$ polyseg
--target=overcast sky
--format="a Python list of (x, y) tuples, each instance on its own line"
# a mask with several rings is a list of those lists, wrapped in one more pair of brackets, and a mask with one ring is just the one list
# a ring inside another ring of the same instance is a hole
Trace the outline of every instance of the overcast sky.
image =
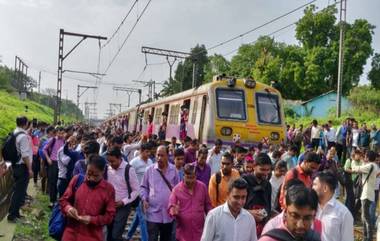
[[(106, 83), (119, 83), (132, 87), (141, 88), (142, 86), (131, 81), (137, 79), (147, 81), (151, 79), (161, 83), (168, 78), (169, 69), (167, 64), (149, 65), (142, 74), (146, 59), (141, 52), (141, 45), (187, 52), (198, 43), (204, 44), (209, 47), (245, 32), (261, 24), (296, 8), (310, 1), (304, 0), (153, 0), (113, 64), (101, 82)], [(38, 80), (38, 72), (43, 69), (41, 88), (56, 88), (56, 81), (59, 29), (63, 27), (65, 31), (110, 37), (133, 4), (134, 0), (0, 0), (0, 53), (3, 63), (13, 68), (15, 54), (20, 57), (30, 66), (29, 74)], [(99, 48), (97, 39), (86, 39), (64, 62), (64, 69), (97, 72)], [(127, 98), (125, 93), (115, 93), (110, 85), (100, 84), (98, 92), (90, 90), (81, 97), (82, 109), (84, 102), (97, 102), (97, 117), (103, 118), (109, 107), (109, 103), (121, 103), (124, 110), (127, 106)], [(104, 71), (117, 51), (146, 4), (149, 0), (140, 0), (118, 33), (108, 45), (101, 50), (100, 72)], [(283, 19), (232, 42), (212, 50), (210, 54), (216, 53), (225, 54), (237, 48), (242, 44), (254, 41), (258, 36), (267, 34), (296, 21), (302, 16), (304, 11), (300, 10)], [(380, 0), (348, 0), (347, 18), (349, 23), (358, 18), (366, 18), (373, 25), (380, 26), (380, 17), (378, 13), (380, 6)], [(86, 82), (64, 78), (62, 98), (68, 98), (76, 102), (77, 85), (95, 85), (95, 80), (92, 76), (67, 73), (66, 76), (85, 80)], [(274, 36), (276, 40), (288, 43), (297, 43), (294, 37), (294, 26), (278, 33)], [(374, 52), (380, 52), (380, 30), (376, 27), (373, 42)], [(65, 54), (80, 39), (66, 36), (64, 44)], [(148, 63), (163, 63), (167, 59), (159, 56), (147, 56)], [(320, 0), (315, 3), (320, 9), (334, 2), (333, 0)], [(369, 66), (368, 62), (361, 82), (365, 83)], [(132, 94), (132, 105), (137, 103), (137, 94)], [(148, 92), (145, 87), (143, 100)], [(225, 57), (230, 59), (236, 52)]]

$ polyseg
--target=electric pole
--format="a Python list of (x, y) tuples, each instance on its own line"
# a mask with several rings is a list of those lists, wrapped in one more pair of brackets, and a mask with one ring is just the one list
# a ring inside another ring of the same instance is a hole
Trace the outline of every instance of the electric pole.
[[(61, 109), (61, 105), (62, 85), (62, 76), (64, 72), (69, 70), (63, 70), (63, 62), (81, 43), (86, 39), (98, 39), (98, 41), (107, 39), (106, 37), (77, 33), (65, 32), (64, 29), (60, 29), (59, 34), (59, 43), (58, 62), (57, 85), (57, 91), (56, 102), (54, 110), (54, 121), (55, 125), (59, 120), (60, 122)], [(64, 55), (64, 37), (67, 36), (80, 37), (81, 39), (73, 48)], [(70, 72), (84, 73), (94, 75), (99, 75), (99, 73), (93, 73), (78, 71), (72, 71)]]
[[(132, 93), (138, 93), (139, 95), (139, 104), (141, 104), (141, 100), (142, 90), (140, 89), (135, 88), (121, 87), (114, 86), (113, 89), (115, 91), (122, 91), (127, 93), (128, 97), (128, 107), (130, 107), (130, 98)], [(121, 104), (120, 106), (120, 113), (121, 111)]]
[(89, 125), (91, 125), (91, 118), (94, 113), (95, 111), (96, 113), (96, 103), (92, 102), (85, 102), (85, 117), (87, 120)]
[[(79, 103), (79, 101), (81, 96), (89, 89), (97, 89), (97, 87), (95, 86), (89, 86), (81, 85), (77, 85), (77, 105), (78, 109), (80, 109), (79, 106), (80, 101)], [(76, 118), (78, 121), (79, 117), (79, 113), (77, 113)], [(82, 88), (84, 89), (81, 93), (80, 89)]]
[(40, 93), (41, 81), (41, 71), (39, 71), (39, 75), (38, 84), (38, 93)]
[(109, 108), (110, 106), (109, 110), (113, 112), (114, 107), (116, 107), (118, 111), (118, 113), (121, 113), (121, 108), (122, 104), (114, 103), (109, 103)]
[(344, 38), (345, 32), (344, 34), (345, 28), (346, 20), (347, 0), (341, 0), (340, 3), (340, 31), (339, 50), (338, 71), (337, 95), (336, 105), (336, 116), (339, 118), (341, 115), (341, 104), (343, 75), (344, 55)]
[[(179, 59), (183, 59), (190, 58), (191, 54), (189, 53), (171, 50), (163, 49), (148, 47), (143, 46), (141, 51), (145, 54), (145, 60), (147, 65), (147, 61), (146, 54), (165, 56), (169, 65), (169, 69), (170, 73), (169, 74), (169, 79), (171, 85), (172, 77), (172, 67), (178, 58)], [(193, 65), (193, 73), (192, 86), (193, 88), (197, 87), (196, 72), (196, 64), (197, 60), (196, 59), (192, 59)], [(169, 62), (169, 57), (174, 58), (173, 62)], [(181, 87), (181, 89), (183, 85), (182, 83)]]
[(24, 64), (26, 63), (20, 58), (21, 57), (15, 56), (15, 60), (14, 77), (14, 82), (15, 86), (18, 91), (21, 98), (22, 99), (23, 99), (25, 94), (26, 94), (28, 87), (27, 73), (28, 69), (28, 65)]

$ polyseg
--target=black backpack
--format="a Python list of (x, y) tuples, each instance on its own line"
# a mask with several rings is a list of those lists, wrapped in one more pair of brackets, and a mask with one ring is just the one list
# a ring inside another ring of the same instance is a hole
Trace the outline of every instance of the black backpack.
[(16, 163), (19, 162), (21, 158), (21, 153), (18, 152), (16, 145), (16, 140), (17, 136), (21, 134), (26, 134), (23, 132), (19, 132), (15, 134), (13, 133), (9, 133), (5, 140), (4, 144), (1, 150), (2, 156), (5, 161), (8, 161), (12, 163), (12, 165), (18, 164)]
[[(278, 241), (296, 241), (296, 240), (290, 233), (283, 229), (272, 229), (261, 236), (267, 236), (277, 240)], [(306, 234), (304, 239), (302, 240), (305, 241), (320, 241), (320, 235), (312, 230), (309, 230)]]
[(219, 202), (219, 185), (221, 182), (221, 177), (222, 179), (221, 172), (222, 171), (218, 171), (215, 176), (216, 178), (216, 202)]
[[(127, 165), (125, 169), (125, 173), (124, 174), (126, 183), (128, 190), (128, 196), (129, 200), (131, 198), (131, 194), (132, 190), (129, 179), (129, 171), (131, 166), (128, 162)], [(130, 202), (131, 207), (135, 208), (139, 205), (140, 201), (140, 199), (138, 195), (137, 197), (131, 204)], [(107, 171), (108, 169), (108, 165), (107, 165), (104, 177), (107, 181), (108, 177)]]

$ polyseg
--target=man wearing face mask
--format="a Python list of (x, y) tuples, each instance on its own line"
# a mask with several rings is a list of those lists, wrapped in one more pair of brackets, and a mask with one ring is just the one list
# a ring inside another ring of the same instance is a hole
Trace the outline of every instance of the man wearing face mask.
[(284, 182), (281, 188), (279, 202), (283, 210), (285, 207), (285, 202), (284, 187), (288, 181), (294, 178), (296, 178), (300, 180), (304, 183), (307, 188), (311, 188), (312, 186), (312, 180), (311, 178), (312, 174), (318, 170), (321, 162), (320, 157), (314, 152), (307, 152), (304, 157), (304, 161), (300, 164), (299, 164), (294, 168), (288, 171), (285, 176)]
[(96, 154), (88, 156), (88, 163), (84, 182), (75, 192), (75, 187), (79, 179), (79, 175), (75, 176), (71, 181), (63, 196), (60, 200), (61, 209), (64, 215), (68, 217), (63, 235), (62, 240), (79, 241), (103, 241), (103, 226), (110, 224), (115, 216), (115, 191), (112, 185), (102, 178), (106, 167), (106, 161), (101, 157)]
[(311, 229), (316, 213), (318, 205), (318, 197), (314, 190), (300, 185), (296, 185), (289, 187), (286, 193), (286, 207), (284, 211), (284, 216), (280, 228), (273, 229), (265, 233), (258, 241), (320, 241), (320, 235)]
[(254, 173), (252, 174), (244, 175), (243, 177), (248, 184), (248, 194), (246, 202), (244, 208), (248, 210), (255, 219), (256, 223), (256, 232), (259, 237), (265, 224), (269, 219), (271, 212), (271, 194), (272, 190), (270, 182), (268, 180), (269, 175), (272, 169), (272, 165), (270, 157), (264, 153), (260, 153), (256, 158), (255, 162)]
[(201, 239), (201, 241), (257, 241), (256, 229), (256, 225), (255, 220), (249, 212), (243, 208), (247, 197), (247, 193), (248, 183), (241, 177), (230, 182), (228, 188), (228, 195), (227, 200), (224, 204), (217, 207), (210, 211), (207, 215)]

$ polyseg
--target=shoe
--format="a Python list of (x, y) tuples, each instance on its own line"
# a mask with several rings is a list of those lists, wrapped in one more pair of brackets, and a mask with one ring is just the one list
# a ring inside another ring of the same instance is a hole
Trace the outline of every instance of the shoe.
[(7, 219), (9, 223), (16, 223), (14, 224), (19, 223), (24, 223), (25, 221), (25, 220), (20, 214), (20, 217), (12, 217), (8, 216)]

